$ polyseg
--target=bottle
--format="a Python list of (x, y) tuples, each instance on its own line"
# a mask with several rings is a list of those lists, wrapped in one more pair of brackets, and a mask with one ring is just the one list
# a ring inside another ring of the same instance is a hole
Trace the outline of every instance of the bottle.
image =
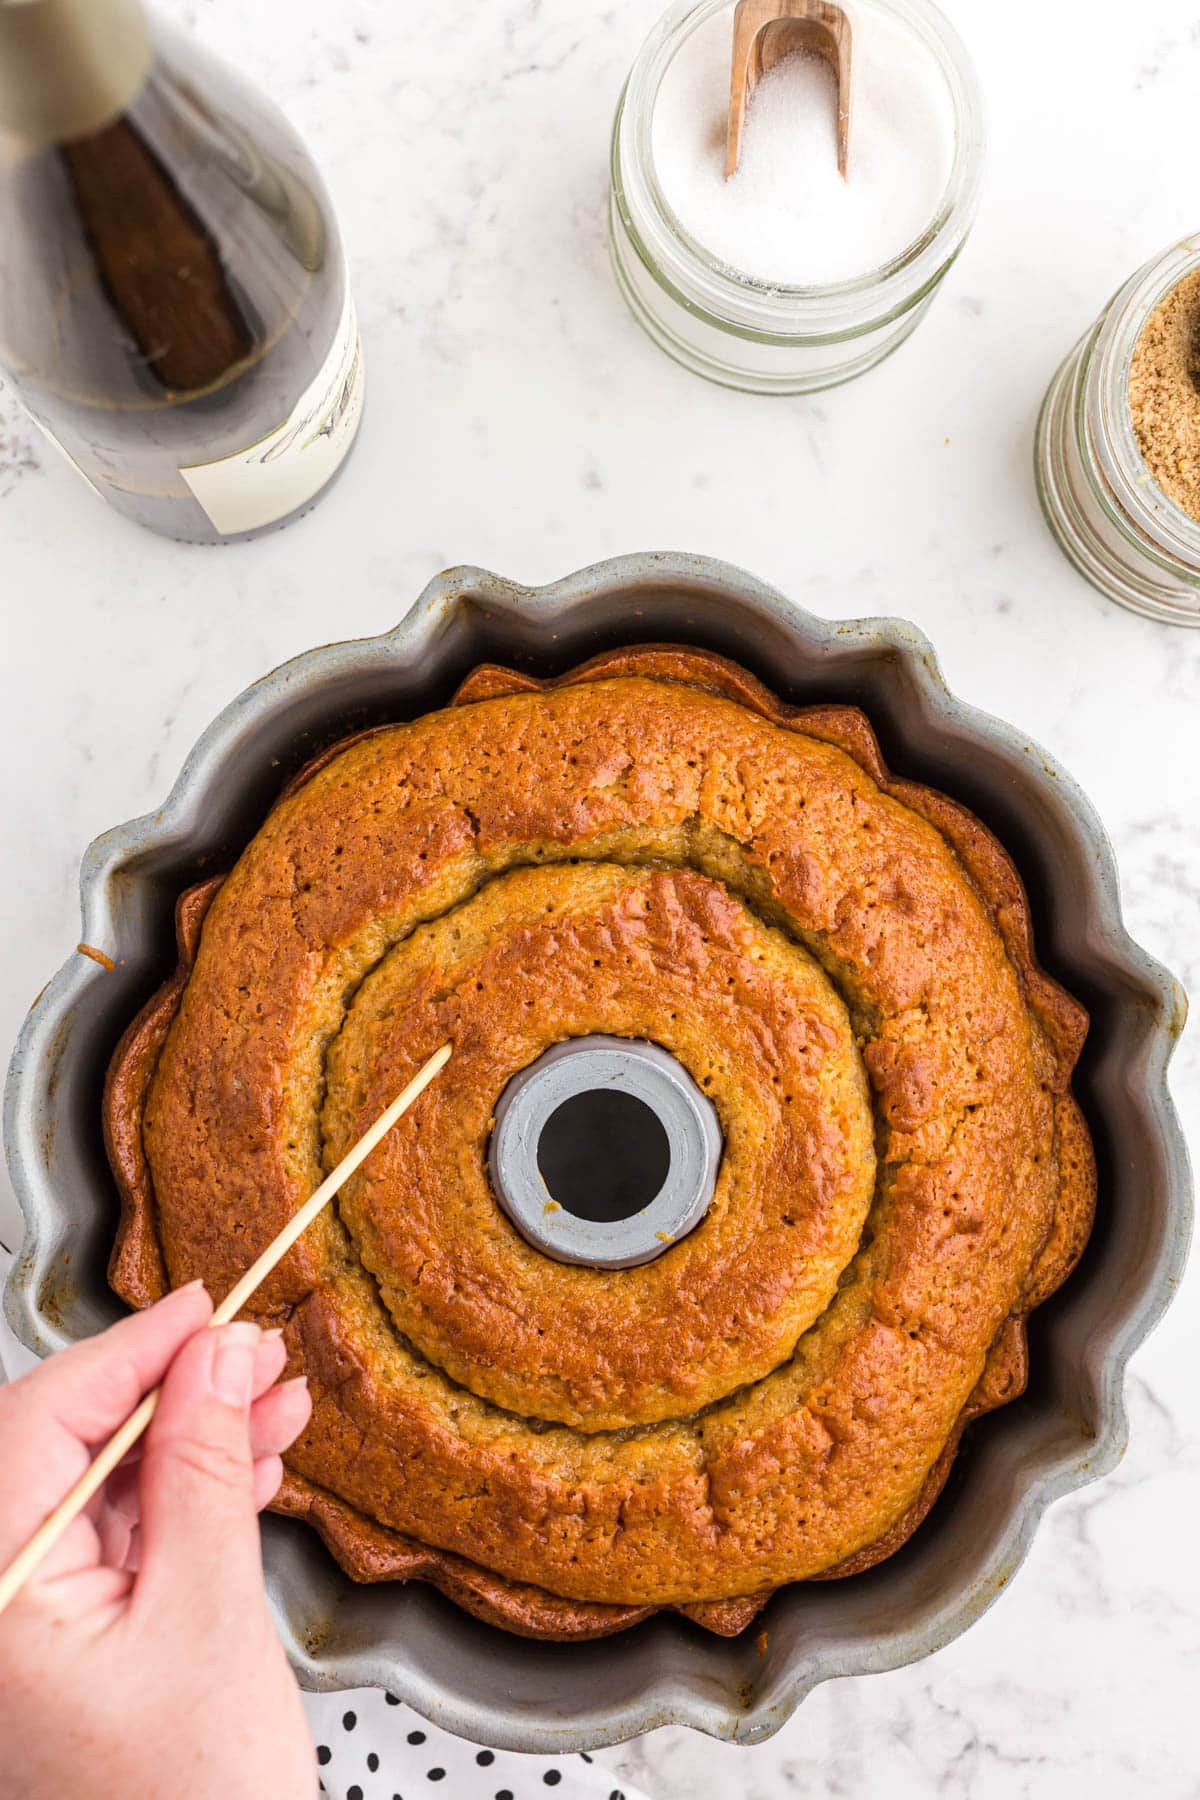
[(0, 0), (0, 363), (35, 421), (103, 497), (129, 517), (172, 538), (211, 543), (254, 536), (305, 511), (337, 472), (354, 441), (362, 409), (362, 359), (344, 257), (328, 197), (300, 139), (272, 104), (184, 34), (146, 17), (140, 0)]

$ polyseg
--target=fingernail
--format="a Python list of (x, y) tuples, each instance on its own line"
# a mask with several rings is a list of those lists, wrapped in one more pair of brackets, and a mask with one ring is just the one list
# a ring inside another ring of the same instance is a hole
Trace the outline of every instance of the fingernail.
[(276, 1327), (264, 1329), (261, 1334), (264, 1340), (280, 1340), (283, 1336), (283, 1327)]
[(258, 1325), (243, 1320), (221, 1328), (212, 1364), (212, 1388), (217, 1398), (232, 1406), (243, 1407), (248, 1406), (253, 1381), (255, 1354), (261, 1335)]
[(308, 1390), (308, 1378), (305, 1373), (291, 1378), (279, 1384), (280, 1390), (301, 1389)]
[(189, 1293), (204, 1290), (205, 1284), (202, 1278), (196, 1278), (173, 1291), (179, 1293)]

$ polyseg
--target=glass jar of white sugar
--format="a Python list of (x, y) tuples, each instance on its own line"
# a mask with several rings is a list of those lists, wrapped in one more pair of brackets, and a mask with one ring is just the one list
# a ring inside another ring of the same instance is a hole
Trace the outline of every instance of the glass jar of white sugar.
[(834, 76), (815, 56), (789, 56), (762, 77), (751, 100), (737, 173), (727, 182), (723, 171), (735, 0), (680, 0), (660, 21), (640, 51), (618, 106), (612, 141), (610, 235), (617, 280), (635, 316), (659, 346), (693, 371), (722, 384), (756, 392), (797, 393), (829, 387), (862, 373), (891, 352), (915, 327), (968, 234), (976, 210), (982, 159), (982, 105), (972, 65), (953, 28), (930, 0), (845, 0), (853, 32), (852, 112), (847, 176), (837, 173)]

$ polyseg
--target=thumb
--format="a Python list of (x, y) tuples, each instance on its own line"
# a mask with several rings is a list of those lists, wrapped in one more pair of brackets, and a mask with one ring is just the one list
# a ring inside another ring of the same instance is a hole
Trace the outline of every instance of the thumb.
[(138, 1596), (152, 1602), (157, 1594), (188, 1605), (193, 1615), (230, 1605), (243, 1612), (247, 1596), (261, 1586), (261, 1559), (254, 1491), (250, 1422), (256, 1351), (262, 1333), (254, 1323), (239, 1322), (199, 1332), (184, 1345), (166, 1373), (156, 1414), (148, 1431), (140, 1469), (141, 1561), (137, 1584)]

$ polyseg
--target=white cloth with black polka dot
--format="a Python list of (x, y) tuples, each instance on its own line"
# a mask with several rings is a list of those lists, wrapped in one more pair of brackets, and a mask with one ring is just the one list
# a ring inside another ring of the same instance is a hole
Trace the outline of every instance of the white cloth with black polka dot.
[(442, 1731), (377, 1689), (304, 1696), (304, 1704), (317, 1747), (320, 1780), (329, 1800), (500, 1800), (646, 1800), (647, 1795), (615, 1778), (612, 1771), (586, 1755), (542, 1757), (485, 1749)]

